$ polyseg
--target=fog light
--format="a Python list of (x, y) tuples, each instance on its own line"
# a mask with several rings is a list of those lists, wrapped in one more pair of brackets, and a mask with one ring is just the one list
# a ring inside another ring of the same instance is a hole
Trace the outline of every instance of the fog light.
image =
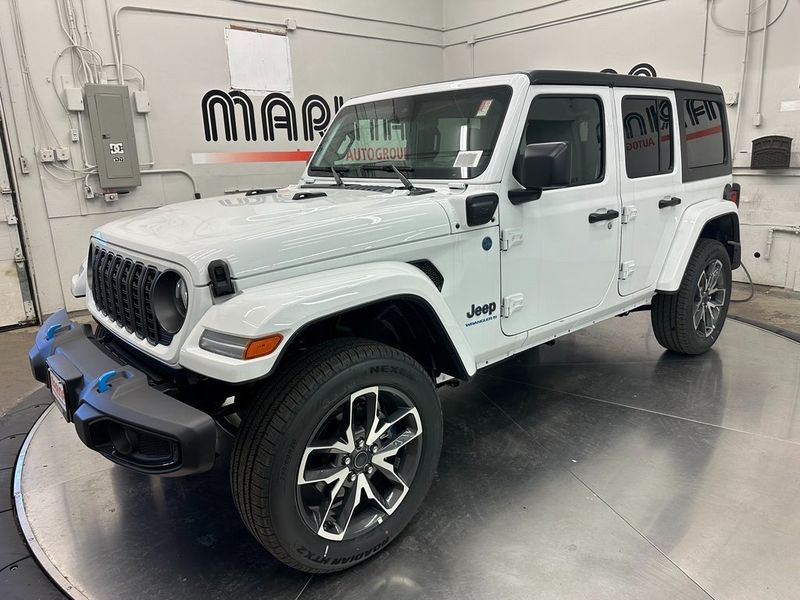
[(116, 452), (126, 457), (136, 451), (138, 444), (136, 433), (131, 430), (116, 423), (110, 423), (108, 426), (108, 432), (112, 446)]

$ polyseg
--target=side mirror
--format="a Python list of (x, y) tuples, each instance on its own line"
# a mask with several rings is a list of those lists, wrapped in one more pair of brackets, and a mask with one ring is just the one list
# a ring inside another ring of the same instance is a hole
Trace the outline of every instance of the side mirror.
[(520, 176), (520, 181), (527, 190), (567, 186), (571, 181), (571, 158), (569, 144), (565, 142), (546, 142), (527, 145), (525, 149)]

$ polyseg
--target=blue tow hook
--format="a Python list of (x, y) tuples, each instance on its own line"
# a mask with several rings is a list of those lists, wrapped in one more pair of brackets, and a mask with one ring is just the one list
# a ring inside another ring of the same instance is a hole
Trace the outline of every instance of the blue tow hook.
[(49, 326), (46, 332), (46, 340), (52, 340), (59, 331), (67, 327), (66, 325), (60, 324), (56, 324)]
[(117, 376), (118, 372), (115, 370), (111, 370), (102, 374), (98, 380), (98, 384), (97, 388), (99, 393), (103, 393), (107, 391), (110, 387), (110, 380)]

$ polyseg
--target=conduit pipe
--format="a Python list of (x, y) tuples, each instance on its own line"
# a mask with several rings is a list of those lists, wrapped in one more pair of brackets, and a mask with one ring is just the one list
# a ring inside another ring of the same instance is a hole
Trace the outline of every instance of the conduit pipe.
[(149, 174), (180, 174), (186, 176), (191, 182), (193, 189), (195, 198), (199, 200), (200, 196), (196, 180), (191, 173), (186, 170), (177, 168), (165, 168), (161, 169), (145, 169), (140, 171), (142, 175)]
[[(120, 17), (123, 12), (141, 12), (155, 14), (164, 14), (182, 16), (188, 16), (254, 24), (281, 28), (286, 32), (286, 26), (284, 22), (278, 23), (259, 19), (230, 15), (188, 10), (136, 5), (122, 5), (112, 12), (111, 0), (106, 0), (106, 7), (112, 40), (112, 45), (119, 81), (124, 84), (122, 41), (120, 25)], [(391, 38), (374, 35), (352, 33), (322, 28), (297, 25), (297, 29), (360, 38), (431, 47), (442, 48), (441, 44), (437, 43)]]
[(780, 232), (789, 233), (796, 235), (800, 235), (800, 226), (773, 226), (768, 229), (766, 246), (764, 255), (763, 256), (764, 259), (769, 259), (772, 245), (773, 243), (775, 234)]
[(702, 49), (701, 67), (700, 76), (700, 81), (703, 82), (704, 80), (705, 67), (707, 54), (708, 30), (709, 18), (711, 6), (713, 0), (706, 0), (705, 13), (704, 29)]
[(761, 49), (758, 82), (756, 100), (756, 110), (753, 119), (753, 124), (759, 126), (761, 122), (761, 112), (765, 63), (765, 57), (769, 20), (769, 12), (770, 4), (769, 0), (764, 0), (764, 25)]
[(746, 23), (744, 34), (744, 44), (741, 73), (740, 82), (737, 94), (737, 102), (738, 104), (732, 139), (732, 151), (735, 157), (738, 150), (737, 143), (743, 105), (742, 98), (745, 83), (747, 62), (749, 44), (752, 0), (747, 0)]
[[(635, 0), (626, 4), (594, 10), (579, 14), (503, 31), (493, 33), (474, 38), (474, 43), (482, 42), (498, 38), (519, 34), (563, 24), (570, 23), (598, 16), (602, 16), (658, 3), (666, 1), (664, 0)], [(463, 44), (468, 43), (473, 40), (459, 40), (461, 41), (444, 44), (441, 47), (446, 48)]]
[[(258, 0), (233, 0), (240, 3), (270, 8), (288, 9), (295, 11), (350, 19), (359, 21), (377, 23), (406, 27), (430, 31), (442, 32), (443, 28), (396, 21), (392, 21), (358, 15), (345, 14), (313, 8), (308, 8), (265, 2)], [(558, 0), (555, 4), (566, 0)]]

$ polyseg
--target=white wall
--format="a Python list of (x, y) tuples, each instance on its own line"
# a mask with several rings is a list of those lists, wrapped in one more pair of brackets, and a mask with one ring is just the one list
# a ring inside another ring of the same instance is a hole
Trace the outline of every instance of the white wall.
[[(192, 153), (313, 149), (317, 142), (289, 141), (205, 141), (200, 99), (210, 89), (230, 90), (224, 29), (232, 24), (260, 28), (294, 19), (298, 29), (289, 33), (294, 83), (294, 104), (299, 116), (303, 98), (318, 93), (332, 105), (335, 94), (346, 98), (371, 91), (442, 79), (441, 4), (424, 0), (397, 2), (348, 0), (263, 3), (258, 0), (144, 0), (137, 2), (110, 0), (112, 12), (129, 4), (215, 15), (221, 18), (154, 13), (126, 8), (119, 13), (119, 40), (125, 62), (142, 71), (153, 104), (150, 118), (156, 169), (174, 168), (189, 171), (195, 178), (202, 195), (220, 194), (228, 190), (283, 185), (297, 180), (303, 162), (210, 165), (192, 164)], [(17, 50), (11, 0), (0, 0), (0, 45), (4, 70), (0, 70), (0, 94), (9, 122), (14, 157), (24, 156), (30, 166), (30, 174), (18, 173), (22, 218), (27, 234), (31, 264), (42, 315), (65, 305), (72, 310), (83, 306), (69, 294), (69, 281), (85, 254), (88, 235), (96, 226), (123, 215), (194, 197), (190, 179), (179, 173), (143, 176), (143, 185), (109, 205), (103, 198), (85, 199), (82, 179), (63, 183), (40, 167), (36, 160), (35, 117), (25, 92)], [(34, 89), (61, 145), (70, 148), (73, 166), (81, 167), (80, 145), (69, 142), (69, 130), (78, 124), (60, 105), (50, 80), (55, 57), (68, 41), (60, 27), (55, 0), (17, 0)], [(111, 84), (115, 77), (109, 20), (102, 0), (84, 0), (95, 46), (109, 67), (105, 70)], [(134, 120), (140, 160), (149, 161), (143, 117), (136, 115)], [(56, 85), (60, 88), (62, 75), (70, 76), (69, 59), (64, 57), (55, 67)], [(132, 70), (125, 69), (132, 90), (140, 86)], [(48, 165), (57, 176), (68, 179), (73, 175)], [(39, 145), (54, 145), (39, 134)], [(262, 98), (252, 95), (257, 112)], [(71, 0), (80, 16), (81, 1)]]
[[(539, 68), (583, 69), (597, 71), (609, 67), (626, 74), (637, 62), (653, 64), (659, 76), (703, 80), (721, 85), (725, 91), (737, 92), (741, 81), (744, 35), (723, 31), (709, 18), (705, 66), (702, 58), (707, 9), (712, 4), (703, 0), (507, 0), (500, 11), (497, 4), (475, 0), (444, 0), (444, 73), (446, 78)], [(734, 174), (743, 187), (742, 210), (744, 261), (757, 282), (800, 289), (800, 235), (776, 232), (769, 259), (765, 258), (770, 225), (800, 226), (800, 111), (781, 112), (781, 101), (800, 100), (800, 55), (797, 38), (800, 19), (800, 4), (795, 0), (770, 0), (770, 20), (778, 19), (768, 29), (760, 127), (753, 126), (753, 115), (756, 109), (763, 30), (750, 35), (744, 91), (739, 103), (728, 110), (732, 126), (741, 110), (741, 121), (735, 149)], [(751, 139), (772, 134), (794, 137), (792, 169), (777, 174), (749, 170)], [(748, 0), (716, 0), (713, 7), (717, 22), (724, 27), (744, 31)], [(753, 11), (751, 30), (763, 27), (764, 10)], [(758, 7), (764, 0), (752, 0), (752, 7)], [(508, 15), (497, 19), (499, 12)]]
[[(299, 116), (302, 99), (315, 92), (327, 100), (435, 80), (535, 68), (614, 69), (623, 74), (640, 61), (652, 64), (660, 76), (707, 80), (735, 92), (740, 84), (744, 36), (724, 31), (709, 21), (705, 67), (702, 63), (707, 1), (697, 0), (406, 0), (402, 2), (352, 0), (263, 2), (259, 0), (141, 0), (130, 4), (179, 11), (206, 13), (220, 18), (164, 14), (124, 8), (119, 14), (119, 42), (125, 61), (143, 72), (152, 101), (151, 126), (156, 169), (184, 169), (193, 175), (203, 196), (240, 188), (282, 185), (296, 180), (303, 163), (192, 164), (192, 153), (312, 149), (316, 142), (205, 141), (200, 100), (209, 89), (230, 90), (223, 31), (232, 24), (254, 27), (282, 25), (288, 17), (296, 20), (299, 29), (289, 32), (294, 80), (294, 102)], [(78, 123), (61, 108), (50, 80), (54, 59), (68, 41), (60, 28), (54, 0), (0, 0), (0, 96), (8, 121), (13, 154), (27, 158), (31, 173), (18, 175), (23, 222), (41, 311), (45, 315), (61, 306), (82, 307), (68, 292), (69, 279), (83, 257), (90, 230), (118, 216), (192, 198), (190, 179), (179, 173), (143, 176), (143, 185), (113, 203), (83, 197), (83, 181), (61, 182), (43, 170), (36, 160), (35, 116), (24, 88), (11, 8), (15, 1), (19, 8), (33, 86), (60, 145), (70, 148), (74, 166), (80, 166), (79, 144), (69, 143), (69, 130)], [(736, 147), (736, 178), (743, 186), (742, 212), (745, 261), (757, 282), (800, 288), (800, 236), (776, 233), (769, 260), (764, 257), (770, 225), (800, 226), (800, 140), (795, 141), (791, 170), (781, 174), (754, 173), (747, 169), (752, 138), (775, 133), (800, 139), (800, 111), (780, 112), (781, 100), (800, 100), (800, 58), (796, 38), (800, 2), (789, 0), (785, 11), (768, 30), (761, 126), (753, 126), (763, 30), (751, 34), (742, 102), (729, 110), (731, 123), (741, 109), (741, 124)], [(112, 40), (105, 0), (84, 0), (96, 48), (106, 62), (109, 81), (114, 79)], [(743, 30), (747, 0), (715, 0), (715, 13), (722, 26)], [(143, 117), (134, 117), (141, 161), (149, 161)], [(55, 66), (56, 86), (71, 71), (67, 59)], [(770, 18), (776, 19), (786, 0), (770, 0)], [(129, 3), (124, 0), (107, 0), (112, 14)], [(754, 12), (752, 30), (762, 26), (763, 10)], [(132, 71), (126, 70), (132, 90), (140, 86)], [(79, 11), (82, 0), (71, 0)], [(254, 95), (256, 110), (261, 97)]]

